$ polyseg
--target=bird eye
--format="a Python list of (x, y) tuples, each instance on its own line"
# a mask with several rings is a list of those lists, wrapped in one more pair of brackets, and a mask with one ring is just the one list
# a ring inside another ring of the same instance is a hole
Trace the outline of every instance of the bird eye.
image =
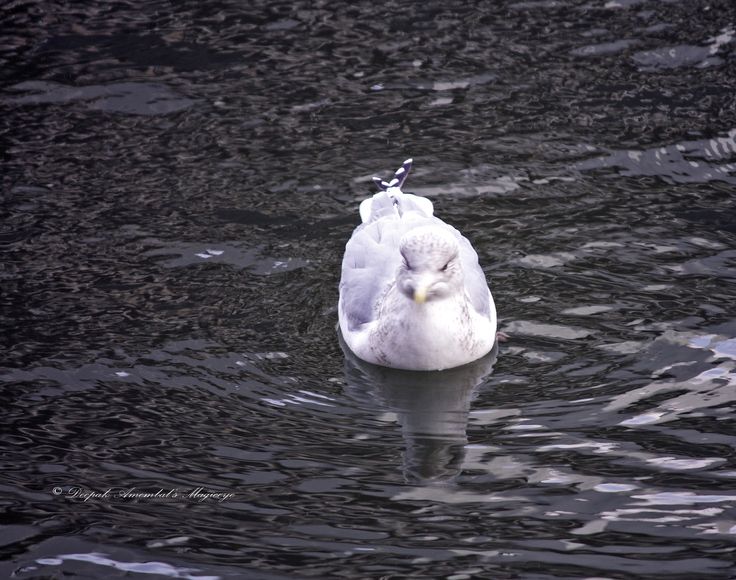
[(406, 269), (409, 270), (411, 269), (411, 267), (407, 259), (405, 258), (403, 258), (403, 264)]
[(449, 260), (441, 269), (442, 272), (445, 272), (448, 268), (450, 264)]

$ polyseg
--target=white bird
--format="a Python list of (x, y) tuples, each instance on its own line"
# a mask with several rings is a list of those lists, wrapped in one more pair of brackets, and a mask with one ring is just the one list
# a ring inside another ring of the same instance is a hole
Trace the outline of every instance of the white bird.
[(411, 370), (440, 370), (460, 366), (478, 359), (490, 351), (496, 339), (496, 312), (494, 302), (476, 253), (469, 241), (457, 230), (433, 215), (433, 205), (428, 199), (400, 191), (413, 163), (409, 158), (388, 182), (373, 178), (382, 190), (360, 204), (361, 225), (356, 228), (347, 244), (343, 260), (338, 311), (340, 329), (346, 344), (361, 359), (382, 366)]

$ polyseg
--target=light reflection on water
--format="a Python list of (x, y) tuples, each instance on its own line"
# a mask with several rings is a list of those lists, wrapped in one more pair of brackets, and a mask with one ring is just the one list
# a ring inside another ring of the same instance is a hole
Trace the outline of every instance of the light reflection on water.
[[(2, 576), (233, 578), (355, 577), (648, 578), (731, 577), (736, 536), (734, 252), (734, 9), (729, 3), (578, 2), (420, 3), (397, 10), (365, 3), (328, 7), (288, 3), (130, 2), (67, 7), (59, 20), (35, 0), (0, 8), (12, 26), (0, 48), (3, 205), (2, 319), (5, 356), (0, 370), (6, 401), (2, 439)], [(384, 175), (409, 155), (415, 157), (412, 191), (432, 198), (437, 214), (469, 236), (487, 269), (509, 343), (474, 365), (440, 373), (407, 373), (372, 367), (342, 352), (335, 329), (339, 261), (373, 174)], [(107, 489), (178, 490), (176, 500), (74, 499), (73, 488), (103, 494)], [(225, 501), (194, 501), (190, 491), (234, 494)]]
[(351, 396), (368, 404), (372, 403), (384, 408), (383, 420), (394, 420), (400, 424), (405, 446), (403, 466), (407, 481), (429, 484), (451, 482), (461, 471), (467, 442), (466, 432), (471, 403), (481, 385), (487, 381), (498, 354), (498, 344), (489, 354), (470, 364), (440, 372), (413, 372), (384, 368), (361, 361), (350, 352), (341, 338), (340, 342), (345, 358), (345, 389)]

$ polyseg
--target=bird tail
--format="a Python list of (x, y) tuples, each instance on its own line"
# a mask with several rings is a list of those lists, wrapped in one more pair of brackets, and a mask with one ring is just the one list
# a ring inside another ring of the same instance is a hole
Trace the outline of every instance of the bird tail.
[(363, 223), (374, 221), (389, 215), (396, 215), (400, 217), (408, 212), (415, 211), (428, 217), (433, 215), (433, 206), (430, 200), (416, 195), (403, 193), (401, 189), (411, 169), (413, 161), (411, 158), (406, 160), (394, 174), (393, 178), (388, 182), (374, 176), (373, 180), (381, 191), (370, 198), (363, 201), (360, 206), (361, 219)]
[(391, 188), (396, 188), (400, 190), (409, 174), (414, 160), (410, 158), (405, 160), (401, 167), (394, 173), (393, 179), (389, 182), (387, 182), (378, 177), (373, 177), (373, 181), (382, 191), (386, 191)]

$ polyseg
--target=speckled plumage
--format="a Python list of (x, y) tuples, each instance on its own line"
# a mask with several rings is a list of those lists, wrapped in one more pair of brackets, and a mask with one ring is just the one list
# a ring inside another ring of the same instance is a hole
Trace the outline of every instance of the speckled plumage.
[(374, 179), (382, 191), (362, 203), (360, 210), (363, 223), (356, 229), (347, 245), (343, 261), (338, 311), (341, 331), (347, 345), (361, 359), (384, 366), (414, 370), (438, 370), (463, 365), (481, 357), (490, 351), (495, 341), (496, 323), (495, 307), (476, 253), (469, 242), (454, 228), (433, 215), (433, 206), (428, 199), (405, 193), (400, 190), (412, 165), (408, 159), (390, 182)]

